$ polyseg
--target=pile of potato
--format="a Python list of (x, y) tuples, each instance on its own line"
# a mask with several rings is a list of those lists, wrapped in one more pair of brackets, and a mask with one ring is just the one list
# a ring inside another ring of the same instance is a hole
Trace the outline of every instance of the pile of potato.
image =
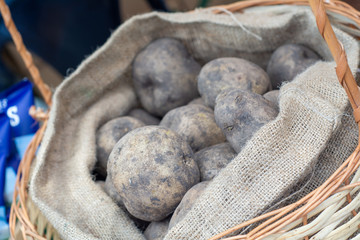
[(162, 38), (151, 43), (138, 54), (133, 63), (133, 84), (141, 105), (124, 116), (112, 120), (106, 123), (97, 130), (97, 162), (95, 173), (106, 182), (99, 182), (110, 197), (127, 212), (148, 239), (162, 239), (166, 232), (184, 217), (212, 179), (243, 149), (247, 142), (260, 127), (276, 118), (279, 110), (278, 101), (279, 87), (285, 82), (290, 81), (297, 75), (320, 59), (315, 52), (304, 46), (292, 44), (282, 46), (274, 52), (265, 71), (255, 64), (244, 59), (231, 57), (215, 59), (202, 66), (192, 57), (184, 45), (176, 39)]

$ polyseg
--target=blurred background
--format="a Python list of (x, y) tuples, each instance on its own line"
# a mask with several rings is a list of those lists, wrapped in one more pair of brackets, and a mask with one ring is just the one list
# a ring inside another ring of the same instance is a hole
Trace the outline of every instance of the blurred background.
[[(93, 52), (104, 43), (111, 33), (115, 29), (122, 23), (134, 15), (152, 11), (174, 12), (181, 11), (188, 11), (198, 7), (204, 7), (235, 2), (234, 0), (115, 0), (79, 0), (75, 1), (67, 0), (5, 0), (9, 6), (16, 25), (24, 40), (25, 45), (32, 53), (36, 64), (39, 68), (44, 81), (53, 89), (80, 64), (82, 60)], [(19, 81), (25, 76), (30, 77), (1, 19), (0, 24), (0, 91)]]

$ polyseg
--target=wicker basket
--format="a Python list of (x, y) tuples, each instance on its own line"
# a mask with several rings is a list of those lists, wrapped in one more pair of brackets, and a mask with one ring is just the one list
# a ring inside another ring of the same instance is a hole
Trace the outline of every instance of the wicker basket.
[[(280, 237), (280, 239), (287, 239), (292, 238), (296, 239), (303, 238), (307, 239), (328, 226), (321, 224), (321, 219), (328, 217), (324, 210), (334, 203), (339, 202), (346, 197), (347, 203), (338, 212), (344, 216), (351, 211), (354, 217), (349, 221), (344, 221), (342, 225), (332, 232), (332, 239), (345, 239), (352, 235), (358, 230), (359, 222), (357, 213), (353, 209), (360, 208), (360, 201), (352, 201), (350, 196), (354, 197), (360, 186), (360, 174), (358, 170), (360, 163), (360, 144), (353, 153), (324, 184), (297, 202), (255, 218), (232, 228), (211, 238), (213, 240), (222, 238), (229, 234), (255, 223), (261, 223), (247, 234), (228, 238), (226, 239), (258, 239)], [(220, 7), (226, 11), (237, 12), (249, 7), (286, 4), (297, 5), (310, 5), (316, 18), (319, 31), (326, 41), (337, 65), (336, 73), (341, 84), (346, 91), (353, 109), (356, 122), (360, 123), (360, 92), (348, 66), (345, 52), (341, 44), (336, 38), (326, 14), (326, 10), (342, 15), (354, 25), (347, 23), (343, 26), (352, 32), (353, 27), (360, 26), (360, 13), (344, 2), (333, 0), (278, 0), (250, 0)], [(58, 234), (29, 198), (27, 190), (31, 164), (35, 156), (36, 150), (40, 143), (47, 124), (48, 114), (32, 108), (30, 112), (33, 117), (43, 122), (42, 126), (35, 135), (28, 147), (25, 155), (19, 167), (10, 218), (10, 230), (12, 238), (49, 239), (60, 239)], [(17, 30), (11, 18), (10, 12), (4, 1), (0, 0), (0, 10), (6, 26), (11, 34), (18, 50), (31, 74), (36, 85), (39, 89), (48, 105), (51, 106), (51, 91), (43, 82), (36, 67), (33, 63), (31, 55), (27, 51)], [(338, 195), (333, 195), (340, 192), (344, 195), (340, 200)], [(218, 8), (214, 8), (214, 13), (219, 13)]]

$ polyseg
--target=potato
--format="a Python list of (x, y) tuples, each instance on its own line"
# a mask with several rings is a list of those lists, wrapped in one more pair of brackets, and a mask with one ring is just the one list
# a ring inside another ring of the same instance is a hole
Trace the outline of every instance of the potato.
[(205, 104), (204, 100), (200, 97), (198, 98), (197, 98), (189, 102), (188, 105), (194, 104), (198, 104), (206, 106), (205, 105)]
[(137, 218), (133, 216), (124, 208), (122, 209), (125, 209), (125, 212), (128, 216), (134, 223), (137, 228), (142, 232), (144, 232), (146, 229), (150, 224), (150, 222), (149, 221), (145, 221)]
[(261, 68), (255, 64), (246, 60), (239, 58), (218, 58), (208, 63), (202, 68), (198, 77), (198, 89), (202, 98), (207, 106), (214, 108), (217, 95), (222, 91), (226, 89), (233, 89), (234, 87), (255, 92), (255, 93), (262, 94), (270, 90), (271, 84), (267, 73)]
[(269, 101), (273, 103), (277, 110), (278, 108), (279, 110), (279, 90), (274, 90), (270, 91), (264, 94), (263, 97)]
[(117, 205), (121, 207), (124, 207), (124, 203), (123, 203), (119, 194), (114, 187), (109, 177), (107, 175), (106, 181), (105, 179), (105, 184), (104, 188), (106, 193), (110, 196)]
[(236, 156), (236, 153), (230, 145), (229, 143), (222, 143), (216, 145), (205, 148), (195, 153), (194, 157), (199, 167), (200, 173), (200, 181), (208, 181), (214, 178), (220, 171), (223, 168)]
[(144, 110), (137, 108), (139, 109), (134, 109), (130, 111), (128, 115), (137, 119), (141, 121), (146, 125), (157, 125), (160, 123), (160, 119), (156, 118), (158, 117), (153, 116)]
[(117, 141), (127, 133), (132, 130), (139, 127), (145, 126), (145, 124), (139, 120), (132, 117), (120, 117), (111, 120), (106, 123), (97, 130), (96, 136), (96, 140), (97, 164), (96, 169), (101, 175), (106, 176), (107, 163), (109, 155)]
[(215, 122), (213, 110), (205, 106), (197, 104), (192, 104), (181, 107), (172, 110), (166, 114), (160, 123), (160, 126), (164, 126), (169, 128), (178, 133), (187, 141), (193, 150), (195, 152), (203, 148), (211, 146), (215, 144), (225, 142), (225, 137), (220, 128), (216, 124)]
[(123, 203), (130, 214), (137, 218), (147, 221), (160, 221), (172, 213), (188, 189), (189, 189), (199, 181), (200, 177), (199, 169), (193, 157), (193, 153), (190, 147), (187, 143), (180, 135), (165, 127), (153, 126), (148, 126), (134, 129), (118, 141), (109, 157), (108, 170), (108, 177), (119, 194)]
[(140, 230), (144, 231), (150, 223), (151, 222), (144, 221), (136, 218), (129, 213), (126, 209), (120, 198), (119, 194), (116, 191), (112, 185), (111, 181), (107, 180), (109, 181), (96, 181), (96, 184), (100, 186), (114, 201), (128, 216)]
[(267, 72), (270, 78), (272, 85), (273, 89), (278, 89), (282, 83), (293, 80), (296, 76), (302, 72), (307, 68), (312, 65), (316, 62), (320, 60), (320, 57), (313, 51), (307, 47), (302, 45), (294, 44), (288, 44), (282, 46), (275, 50), (270, 59), (267, 68)]
[(272, 120), (276, 117), (278, 113), (273, 104), (258, 94), (238, 89), (231, 90), (225, 90), (216, 98), (215, 115), (216, 122), (220, 127), (226, 136), (226, 138), (235, 151), (239, 153), (245, 144), (260, 127)]
[(175, 210), (170, 220), (169, 225), (169, 229), (170, 229), (182, 220), (191, 209), (193, 206), (195, 202), (201, 195), (204, 191), (208, 185), (210, 181), (205, 181), (197, 184), (190, 189), (185, 195)]
[(199, 95), (197, 91), (197, 76), (201, 67), (190, 55), (184, 45), (179, 40), (168, 38), (162, 38), (151, 43), (136, 56), (133, 65), (133, 77), (135, 89), (142, 105), (148, 112), (157, 116), (164, 116), (169, 110), (186, 104)]
[(124, 205), (121, 200), (119, 195), (114, 188), (111, 183), (111, 181), (96, 181), (96, 184), (100, 186), (114, 201), (128, 216), (140, 230), (144, 231), (150, 223), (151, 222), (144, 221), (136, 218), (129, 213), (126, 209)]
[(170, 219), (168, 218), (160, 222), (151, 222), (149, 226), (146, 229), (144, 233), (146, 239), (149, 240), (163, 240), (168, 230), (169, 223)]

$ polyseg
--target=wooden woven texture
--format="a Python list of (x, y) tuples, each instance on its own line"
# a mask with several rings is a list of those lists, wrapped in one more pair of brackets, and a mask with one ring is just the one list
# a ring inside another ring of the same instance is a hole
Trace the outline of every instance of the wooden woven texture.
[[(335, 193), (356, 187), (360, 185), (359, 183), (348, 185), (350, 176), (357, 170), (360, 164), (360, 146), (358, 146), (354, 152), (324, 184), (297, 202), (280, 209), (271, 212), (241, 224), (215, 236), (211, 239), (218, 239), (256, 222), (263, 221), (263, 223), (258, 226), (247, 234), (228, 238), (226, 239), (261, 239), (265, 237), (278, 232), (285, 227), (302, 220), (303, 224), (308, 224), (307, 218), (312, 216), (312, 211), (321, 204), (329, 197)], [(355, 120), (359, 125), (360, 119), (360, 93), (356, 83), (348, 66), (345, 52), (342, 46), (338, 41), (333, 31), (325, 12), (327, 10), (344, 16), (360, 26), (360, 13), (344, 2), (333, 0), (326, 0), (325, 3), (321, 0), (251, 0), (218, 7), (224, 8), (232, 12), (238, 12), (245, 8), (257, 6), (263, 6), (287, 4), (290, 5), (310, 5), (316, 17), (317, 24), (320, 32), (326, 41), (337, 65), (336, 72), (340, 82), (346, 91), (354, 111)], [(30, 113), (37, 119), (44, 122), (42, 126), (35, 135), (28, 147), (25, 155), (19, 167), (11, 211), (10, 220), (10, 230), (12, 238), (35, 239), (59, 239), (59, 236), (46, 219), (32, 203), (28, 196), (27, 190), (31, 164), (41, 140), (47, 124), (48, 114), (32, 108)], [(44, 84), (30, 54), (26, 49), (23, 43), (21, 36), (17, 30), (11, 16), (9, 9), (4, 0), (0, 0), (0, 10), (6, 26), (9, 30), (16, 46), (34, 80), (35, 84), (39, 89), (48, 105), (51, 106), (51, 92), (48, 87)], [(351, 197), (347, 194), (347, 201), (351, 203)], [(213, 13), (219, 13), (217, 9)], [(357, 214), (353, 211), (353, 215)]]

